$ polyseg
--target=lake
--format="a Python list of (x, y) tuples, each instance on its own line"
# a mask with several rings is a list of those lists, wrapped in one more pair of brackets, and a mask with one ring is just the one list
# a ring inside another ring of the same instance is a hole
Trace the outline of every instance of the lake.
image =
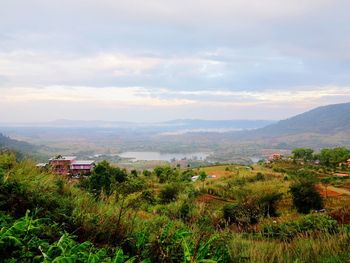
[(118, 154), (120, 157), (125, 158), (130, 158), (134, 160), (132, 161), (152, 161), (156, 160), (165, 161), (170, 161), (175, 158), (176, 160), (180, 160), (185, 158), (188, 159), (193, 159), (204, 160), (211, 154), (209, 153), (200, 152), (186, 153), (168, 153), (152, 152), (148, 152), (142, 151), (136, 152), (128, 151), (130, 152), (125, 152)]

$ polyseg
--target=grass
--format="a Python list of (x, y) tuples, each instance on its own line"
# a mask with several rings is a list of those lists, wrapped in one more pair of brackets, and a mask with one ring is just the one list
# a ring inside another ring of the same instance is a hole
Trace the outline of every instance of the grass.
[[(286, 174), (261, 165), (250, 167), (235, 165), (227, 165), (198, 168), (195, 172), (204, 171), (210, 175), (217, 175), (217, 177), (200, 182), (169, 182), (162, 184), (154, 174), (140, 177), (146, 182), (144, 188), (151, 191), (156, 202), (150, 203), (142, 199), (142, 191), (134, 192), (124, 196), (116, 191), (109, 196), (103, 195), (96, 199), (92, 194), (67, 180), (39, 170), (29, 160), (16, 164), (5, 173), (5, 183), (19, 183), (21, 190), (12, 197), (3, 198), (1, 202), (11, 202), (15, 209), (39, 208), (37, 215), (51, 219), (64, 231), (74, 232), (79, 242), (89, 240), (99, 247), (110, 249), (121, 247), (131, 256), (136, 256), (138, 262), (144, 259), (149, 259), (153, 262), (191, 262), (200, 262), (204, 259), (213, 259), (218, 251), (226, 251), (230, 256), (230, 262), (344, 262), (350, 257), (349, 232), (346, 226), (339, 225), (338, 234), (300, 232), (297, 237), (287, 241), (264, 237), (259, 233), (264, 224), (276, 224), (281, 225), (287, 222), (299, 220), (305, 218), (293, 208), (291, 197), (288, 191), (291, 181), (284, 179)], [(238, 204), (242, 202), (254, 202), (263, 196), (275, 192), (283, 193), (282, 199), (277, 202), (278, 217), (260, 216), (258, 223), (242, 229), (236, 224), (229, 225), (223, 219), (222, 209), (225, 204)], [(175, 184), (180, 190), (176, 199), (168, 203), (159, 203), (159, 193), (169, 183)], [(325, 199), (326, 210), (332, 211), (341, 208), (350, 203), (350, 196), (339, 196)], [(201, 254), (197, 253), (199, 248), (208, 252)], [(229, 262), (226, 257), (219, 262)], [(257, 173), (262, 173), (264, 177), (257, 177)]]

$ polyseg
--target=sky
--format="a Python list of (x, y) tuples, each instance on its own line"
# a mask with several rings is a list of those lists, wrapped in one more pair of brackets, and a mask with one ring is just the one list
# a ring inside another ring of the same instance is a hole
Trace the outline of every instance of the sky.
[(190, 0), (123, 0), (0, 0), (0, 122), (37, 122), (64, 119), (151, 122), (175, 119), (283, 119), (319, 106), (350, 101), (350, 0)]

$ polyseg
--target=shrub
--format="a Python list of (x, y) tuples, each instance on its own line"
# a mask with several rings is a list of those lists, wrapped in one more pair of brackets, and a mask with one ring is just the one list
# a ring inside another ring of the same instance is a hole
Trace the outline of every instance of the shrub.
[(145, 170), (142, 172), (144, 176), (148, 177), (152, 175), (152, 172), (148, 170)]
[(250, 224), (255, 224), (258, 222), (260, 215), (260, 211), (258, 207), (254, 204), (246, 202), (247, 203), (237, 204), (226, 204), (223, 208), (223, 215), (226, 222), (230, 224), (235, 223), (240, 226), (247, 226)]
[(144, 190), (141, 195), (141, 199), (142, 199), (148, 203), (150, 204), (154, 204), (156, 201), (154, 194), (154, 192), (152, 190), (148, 189), (146, 190)]
[(337, 222), (333, 219), (329, 217), (324, 215), (311, 214), (306, 216), (305, 216), (300, 219), (296, 221), (291, 221), (279, 224), (271, 224), (263, 225), (261, 232), (263, 236), (277, 238), (282, 240), (286, 240), (291, 239), (301, 234), (310, 234), (319, 232), (333, 234), (338, 232)]
[(259, 171), (256, 175), (256, 181), (261, 181), (265, 180), (265, 178), (264, 174), (263, 174), (260, 172)]
[(318, 191), (317, 190), (314, 183), (311, 181), (307, 181), (303, 180), (303, 181), (296, 182), (290, 186), (290, 190), (289, 190), (292, 195), (293, 203), (296, 208), (298, 212), (306, 214), (310, 212), (313, 208), (314, 209), (318, 210), (323, 208), (323, 201), (322, 197)]
[(184, 202), (180, 207), (179, 212), (181, 218), (185, 220), (187, 220), (189, 218), (190, 212), (190, 205), (188, 203)]
[(177, 185), (172, 184), (170, 185), (166, 185), (160, 192), (159, 197), (161, 202), (164, 203), (169, 203), (176, 200), (178, 193), (179, 193), (179, 189)]
[(283, 194), (278, 192), (274, 192), (266, 194), (260, 198), (257, 202), (258, 203), (264, 216), (276, 216), (278, 215), (277, 210), (277, 202), (282, 199)]
[[(8, 222), (4, 227), (3, 225), (0, 231), (0, 248), (1, 262), (87, 262), (125, 262), (129, 257), (125, 255), (121, 249), (116, 250), (113, 257), (110, 257), (105, 249), (96, 249), (91, 242), (86, 241), (82, 243), (75, 242), (74, 237), (66, 233), (61, 236), (58, 240), (54, 242), (45, 234), (50, 227), (45, 222), (48, 220), (39, 219), (35, 219), (30, 216), (28, 210), (24, 217), (12, 222)], [(3, 215), (1, 215), (0, 221), (3, 222)], [(136, 259), (135, 257), (130, 259), (131, 262)], [(8, 221), (8, 217), (4, 219)]]
[(331, 212), (330, 215), (333, 218), (338, 222), (342, 224), (350, 224), (350, 204), (349, 204), (337, 209)]

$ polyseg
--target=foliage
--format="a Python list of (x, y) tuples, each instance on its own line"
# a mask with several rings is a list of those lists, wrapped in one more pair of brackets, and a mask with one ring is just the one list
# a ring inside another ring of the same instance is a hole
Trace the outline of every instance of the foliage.
[(265, 180), (265, 175), (263, 173), (259, 172), (256, 174), (256, 179), (255, 177), (256, 181), (261, 181)]
[[(0, 170), (0, 211), (0, 249), (5, 261), (14, 262), (195, 262), (302, 262), (318, 261), (322, 259), (329, 259), (328, 254), (338, 258), (339, 263), (350, 255), (350, 249), (344, 246), (350, 239), (345, 227), (334, 225), (334, 220), (321, 215), (303, 216), (290, 210), (293, 196), (286, 194), (291, 181), (283, 181), (283, 174), (275, 173), (270, 169), (263, 166), (254, 166), (254, 171), (236, 165), (233, 171), (225, 171), (228, 176), (207, 180), (204, 188), (197, 182), (190, 182), (190, 178), (206, 168), (181, 170), (167, 167), (157, 169), (146, 176), (125, 171), (118, 168), (122, 175), (122, 180), (117, 179), (115, 167), (107, 163), (102, 164), (97, 174), (106, 176), (110, 181), (109, 186), (101, 184), (99, 196), (89, 186), (92, 176), (82, 180), (78, 185), (63, 177), (59, 177), (38, 169), (29, 161), (19, 162), (12, 158), (8, 159), (0, 154), (0, 163), (6, 164)], [(300, 163), (285, 164), (289, 170), (294, 172), (292, 186), (303, 181), (311, 181), (313, 185), (319, 175)], [(345, 209), (336, 209), (331, 215), (341, 223), (348, 219), (348, 208), (342, 204), (338, 204)], [(273, 219), (283, 223), (265, 224), (271, 221), (270, 216), (277, 217)], [(24, 225), (25, 231), (16, 230), (19, 225)], [(34, 212), (25, 214), (28, 208)], [(159, 179), (164, 175), (165, 181)], [(109, 187), (109, 193), (105, 190)]]
[(66, 233), (61, 236), (58, 241), (51, 242), (48, 236), (43, 235), (43, 233), (47, 227), (44, 219), (35, 219), (29, 215), (29, 210), (24, 217), (16, 220), (1, 228), (0, 235), (0, 253), (2, 256), (2, 260), (11, 260), (21, 262), (103, 262), (133, 262), (136, 258), (131, 258), (127, 260), (129, 257), (124, 255), (123, 251), (121, 249), (117, 249), (113, 257), (110, 257), (105, 249), (97, 249), (89, 242), (77, 243), (72, 236)]
[(177, 197), (179, 192), (179, 188), (178, 185), (174, 184), (168, 184), (170, 185), (166, 185), (160, 192), (159, 197), (161, 202), (164, 203), (169, 203), (175, 200), (176, 200)]
[(228, 204), (224, 205), (223, 210), (223, 216), (227, 223), (232, 224), (230, 223), (235, 223), (239, 226), (246, 227), (251, 224), (255, 224), (258, 222), (259, 218), (261, 215), (259, 207), (251, 203), (245, 202), (247, 203), (235, 204)]
[(304, 162), (308, 162), (313, 160), (314, 159), (313, 152), (315, 152), (311, 149), (307, 148), (297, 148), (292, 151), (294, 161), (295, 160), (303, 160)]
[(313, 182), (309, 180), (301, 180), (294, 183), (290, 186), (290, 192), (292, 196), (293, 203), (296, 208), (298, 212), (306, 214), (310, 212), (313, 209), (318, 210), (323, 208), (323, 201), (322, 197), (316, 188), (314, 182)]
[(321, 233), (319, 232), (334, 234), (338, 232), (337, 222), (333, 219), (327, 216), (323, 215), (313, 214), (305, 216), (298, 220), (295, 220), (278, 224), (273, 224), (263, 225), (261, 232), (263, 236), (276, 238), (284, 240), (290, 239), (302, 234)]
[(350, 150), (343, 147), (336, 147), (338, 148), (328, 149), (322, 149), (320, 153), (317, 156), (317, 157), (322, 165), (334, 167), (343, 162), (346, 162), (347, 159), (350, 158)]
[(92, 172), (92, 174), (89, 179), (88, 186), (90, 190), (91, 191), (96, 195), (94, 196), (98, 196), (100, 195), (102, 191), (107, 195), (111, 194), (112, 189), (111, 185), (114, 183), (120, 183), (125, 181), (127, 177), (127, 174), (125, 170), (122, 170), (117, 167), (112, 167), (107, 161), (103, 161), (97, 164), (97, 165)]

